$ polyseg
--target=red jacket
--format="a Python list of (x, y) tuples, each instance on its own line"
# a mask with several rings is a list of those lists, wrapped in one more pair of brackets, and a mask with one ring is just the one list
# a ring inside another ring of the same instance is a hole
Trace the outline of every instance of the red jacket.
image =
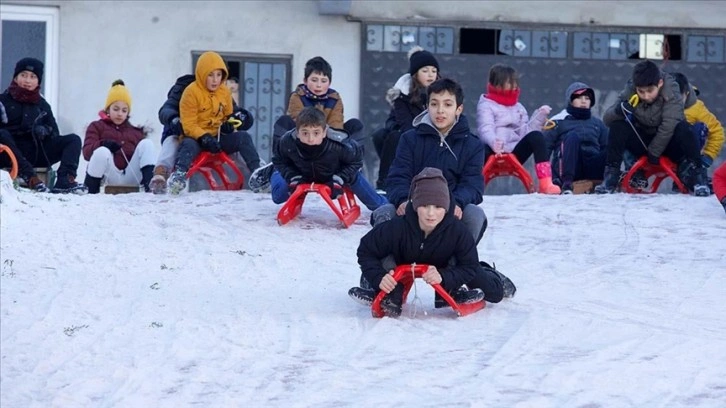
[(726, 162), (724, 162), (714, 171), (713, 178), (713, 186), (714, 192), (719, 201), (723, 201), (726, 196)]
[(128, 120), (120, 125), (116, 125), (109, 119), (102, 114), (102, 119), (90, 123), (86, 131), (83, 147), (83, 157), (88, 161), (95, 150), (101, 146), (101, 142), (108, 140), (114, 141), (121, 144), (121, 149), (114, 154), (114, 163), (117, 168), (121, 170), (125, 169), (128, 164), (126, 159), (130, 160), (139, 142), (145, 138), (145, 136), (142, 128), (131, 125)]

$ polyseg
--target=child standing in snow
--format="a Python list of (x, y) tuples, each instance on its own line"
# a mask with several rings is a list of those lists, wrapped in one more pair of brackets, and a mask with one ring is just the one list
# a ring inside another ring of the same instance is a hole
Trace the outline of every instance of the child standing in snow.
[(361, 150), (354, 141), (349, 140), (349, 136), (345, 132), (328, 127), (323, 112), (313, 107), (306, 107), (298, 114), (296, 128), (283, 135), (274, 152), (272, 160), (275, 170), (271, 177), (271, 188), (272, 200), (277, 204), (284, 203), (299, 183), (324, 183), (329, 185), (334, 197), (341, 193), (341, 187), (349, 186), (353, 192), (369, 210), (374, 210), (387, 202), (385, 198), (377, 194), (361, 173)]
[(439, 65), (434, 55), (420, 47), (416, 46), (409, 51), (409, 67), (408, 72), (399, 78), (392, 88), (387, 91), (386, 100), (392, 107), (390, 116), (386, 127), (377, 133), (378, 137), (374, 136), (374, 141), (379, 151), (380, 161), (377, 188), (385, 190), (385, 180), (394, 157), (401, 134), (413, 128), (413, 119), (426, 109), (427, 103), (426, 91), (429, 85), (439, 78)]
[(152, 141), (146, 138), (143, 128), (130, 125), (131, 96), (123, 81), (114, 81), (106, 99), (104, 110), (99, 112), (100, 119), (91, 123), (87, 128), (82, 151), (85, 159), (89, 161), (84, 182), (90, 194), (99, 194), (102, 179), (106, 178), (107, 184), (118, 185), (142, 185), (148, 193), (149, 183), (152, 177), (156, 152)]
[(479, 137), (488, 147), (486, 155), (505, 153), (513, 153), (519, 162), (524, 164), (530, 156), (534, 155), (536, 175), (539, 180), (539, 192), (546, 194), (560, 194), (560, 188), (552, 183), (552, 173), (545, 139), (541, 131), (551, 109), (548, 105), (544, 105), (537, 109), (530, 120), (524, 107), (518, 100), (520, 93), (518, 74), (513, 67), (501, 64), (496, 64), (490, 68), (486, 94), (482, 94), (477, 105), (477, 126)]
[(551, 119), (556, 126), (544, 132), (548, 145), (548, 151), (554, 150), (554, 156), (552, 160), (552, 170), (554, 182), (560, 185), (563, 194), (572, 194), (572, 185), (574, 181), (586, 179), (599, 179), (604, 171), (605, 157), (607, 148), (608, 130), (600, 119), (592, 116), (591, 109), (595, 102), (594, 90), (581, 82), (574, 82), (567, 88), (565, 95), (567, 106), (565, 110)]
[(232, 96), (225, 84), (228, 73), (226, 66), (220, 55), (214, 52), (204, 52), (198, 60), (195, 69), (195, 81), (184, 89), (180, 102), (180, 121), (184, 134), (179, 148), (174, 171), (168, 181), (170, 193), (177, 194), (186, 188), (187, 173), (193, 161), (202, 150), (214, 153), (224, 152), (229, 154), (240, 152), (251, 172), (259, 168), (260, 160), (256, 149), (249, 149), (250, 142), (245, 140), (244, 132), (237, 132), (233, 124), (229, 121), (234, 115)]
[[(474, 303), (484, 299), (495, 303), (514, 295), (516, 288), (507, 277), (484, 264), (479, 262), (476, 244), (464, 224), (457, 221), (453, 214), (456, 202), (450, 198), (448, 183), (440, 169), (427, 167), (414, 177), (411, 186), (411, 201), (407, 203), (404, 216), (378, 225), (361, 238), (357, 253), (359, 265), (363, 274), (362, 286), (349, 289), (349, 296), (360, 303), (370, 305), (380, 290), (388, 293), (380, 304), (387, 315), (394, 317), (401, 315), (404, 288), (392, 278), (396, 265), (417, 263), (431, 265), (422, 278), (429, 284), (440, 284), (450, 294), (457, 303)], [(435, 307), (446, 307), (447, 303), (437, 295)]]

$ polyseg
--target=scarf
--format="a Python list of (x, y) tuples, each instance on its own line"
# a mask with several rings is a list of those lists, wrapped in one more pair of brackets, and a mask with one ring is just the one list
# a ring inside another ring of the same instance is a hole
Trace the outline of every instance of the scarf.
[(591, 110), (589, 109), (581, 108), (577, 108), (571, 105), (566, 106), (566, 110), (570, 116), (571, 115), (574, 119), (581, 120), (585, 120), (590, 119), (591, 115)]
[(315, 94), (311, 91), (309, 89), (305, 84), (301, 84), (300, 86), (304, 93), (305, 97), (311, 100), (324, 100), (328, 99), (329, 90), (326, 94), (322, 95), (317, 95)]
[(485, 97), (498, 103), (505, 106), (513, 106), (517, 104), (520, 93), (520, 89), (506, 90), (492, 86), (491, 84), (487, 84), (487, 93)]
[(29, 103), (36, 104), (41, 101), (40, 89), (39, 85), (34, 91), (30, 91), (21, 87), (14, 81), (12, 81), (8, 89), (9, 93), (14, 100), (21, 103)]

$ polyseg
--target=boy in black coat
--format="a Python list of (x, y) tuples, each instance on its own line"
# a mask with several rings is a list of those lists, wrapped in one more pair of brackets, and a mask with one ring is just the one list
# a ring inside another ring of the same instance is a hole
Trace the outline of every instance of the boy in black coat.
[(360, 172), (362, 165), (362, 150), (358, 144), (349, 138), (347, 133), (327, 127), (324, 113), (314, 107), (306, 107), (297, 115), (296, 128), (284, 134), (279, 143), (275, 146), (272, 160), (274, 171), (270, 178), (272, 200), (277, 204), (285, 203), (299, 183), (324, 183), (329, 185), (334, 199), (342, 192), (341, 188), (347, 185), (368, 209), (372, 211), (387, 203), (386, 199), (377, 193)]
[[(499, 302), (504, 297), (512, 297), (516, 289), (508, 278), (479, 262), (477, 249), (473, 238), (464, 224), (456, 221), (452, 210), (456, 204), (450, 198), (447, 182), (440, 169), (427, 167), (413, 178), (411, 190), (412, 201), (406, 207), (405, 215), (377, 225), (362, 238), (357, 252), (359, 264), (365, 279), (371, 288), (352, 287), (348, 294), (355, 300), (369, 306), (379, 291), (389, 293), (380, 304), (386, 314), (394, 317), (400, 315), (403, 298), (403, 285), (398, 285), (392, 276), (396, 265), (417, 263), (431, 265), (422, 278), (429, 284), (440, 284), (459, 303), (473, 303), (485, 299), (490, 302)], [(437, 296), (436, 307), (446, 306), (445, 302)], [(461, 285), (467, 285), (469, 289), (464, 289)]]

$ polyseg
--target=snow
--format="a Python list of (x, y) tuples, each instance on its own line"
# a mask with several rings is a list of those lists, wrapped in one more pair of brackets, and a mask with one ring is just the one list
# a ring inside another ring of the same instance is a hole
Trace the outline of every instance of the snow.
[(716, 199), (676, 195), (543, 196), (539, 195), (486, 196), (483, 204), (490, 226), (479, 245), (480, 259), (493, 262), (518, 285), (517, 296), (460, 319), (449, 309), (433, 309), (433, 291), (419, 280), (400, 319), (372, 319), (370, 310), (348, 299), (347, 290), (359, 281), (356, 251), (359, 238), (369, 230), (367, 209), (350, 229), (344, 229), (318, 196), (309, 196), (299, 218), (281, 227), (274, 220), (279, 207), (265, 194), (202, 191), (174, 197), (143, 194), (82, 196), (41, 194), (14, 190), (2, 172), (0, 311), (0, 407), (328, 407), (377, 406), (428, 407), (722, 407), (726, 398), (726, 219)]

